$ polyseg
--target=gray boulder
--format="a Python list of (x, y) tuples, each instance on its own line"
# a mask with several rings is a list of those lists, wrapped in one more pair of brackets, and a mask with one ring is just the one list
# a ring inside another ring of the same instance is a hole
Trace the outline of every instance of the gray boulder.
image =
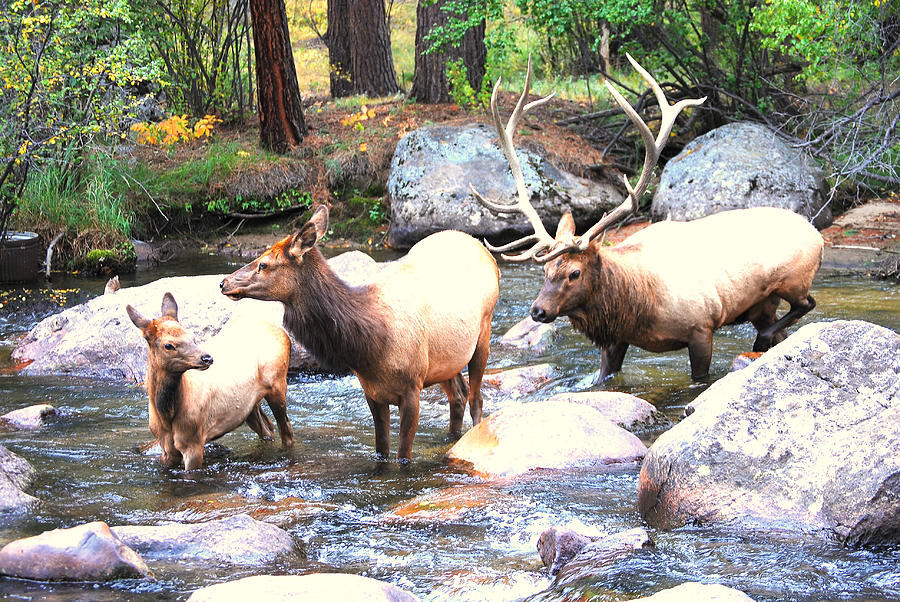
[[(408, 248), (429, 234), (446, 229), (457, 229), (497, 243), (499, 239), (517, 237), (532, 233), (526, 218), (520, 213), (496, 216), (477, 202), (469, 190), (470, 183), (486, 198), (501, 203), (513, 204), (517, 197), (514, 183), (505, 157), (497, 144), (495, 129), (484, 125), (434, 126), (421, 128), (409, 133), (398, 143), (392, 161), (387, 185), (391, 203), (391, 227), (388, 234), (388, 245), (397, 248)], [(610, 183), (590, 181), (559, 170), (539, 154), (520, 148), (517, 152), (533, 205), (551, 234), (565, 211), (572, 210), (577, 224), (583, 229), (599, 220), (604, 213), (623, 201), (623, 192)]]
[(656, 220), (670, 218), (677, 221), (688, 221), (725, 210), (761, 206), (771, 206), (789, 209), (808, 218), (821, 230), (832, 222), (832, 214), (826, 204), (824, 173), (803, 151), (792, 148), (766, 126), (748, 122), (739, 122), (725, 125), (693, 140), (674, 158), (666, 164), (652, 202), (651, 215)]
[[(219, 285), (224, 275), (199, 276), (164, 278), (143, 286), (123, 288), (112, 295), (102, 295), (42, 320), (16, 346), (12, 356), (19, 362), (32, 362), (20, 371), (27, 375), (57, 374), (142, 382), (147, 369), (147, 353), (145, 341), (126, 313), (125, 306), (129, 303), (147, 316), (158, 316), (164, 292), (171, 292), (179, 305), (179, 320), (201, 342), (215, 335), (232, 316), (250, 317), (282, 325), (283, 307), (280, 303), (245, 299), (236, 302), (219, 293)], [(377, 264), (364, 253), (354, 252), (340, 255), (329, 261), (335, 270), (352, 285), (367, 281), (377, 269)], [(309, 355), (296, 342), (292, 341), (292, 369), (313, 369)]]
[(562, 566), (557, 575), (555, 586), (560, 587), (576, 583), (581, 580), (593, 578), (605, 567), (637, 551), (652, 548), (656, 546), (644, 528), (634, 528), (628, 530), (603, 536), (587, 543), (566, 563)]
[(341, 573), (315, 573), (304, 575), (283, 575), (277, 576), (261, 575), (213, 585), (196, 590), (187, 600), (194, 602), (229, 602), (235, 600), (265, 600), (269, 601), (290, 600), (316, 602), (322, 601), (337, 602), (416, 602), (418, 598), (406, 591), (388, 583), (357, 575)]
[(28, 488), (36, 475), (36, 471), (28, 461), (15, 454), (4, 447), (0, 445), (0, 513), (13, 513), (25, 511), (39, 503), (38, 499), (25, 493), (23, 489)]
[(715, 583), (706, 584), (697, 582), (687, 582), (673, 588), (663, 590), (651, 596), (637, 599), (634, 601), (657, 602), (682, 602), (686, 600), (692, 600), (710, 602), (750, 602), (754, 600), (743, 592)]
[(293, 539), (288, 533), (276, 526), (256, 520), (244, 513), (219, 520), (197, 523), (165, 523), (154, 526), (116, 526), (111, 531), (123, 542), (146, 558), (154, 560), (180, 560), (220, 562), (244, 566), (263, 566), (282, 556), (298, 554), (298, 549)]
[(838, 321), (808, 324), (742, 370), (728, 374), (705, 391), (688, 407), (694, 411), (683, 421), (659, 437), (644, 460), (640, 475), (638, 508), (649, 524), (658, 528), (673, 528), (692, 522), (718, 522), (820, 533), (852, 546), (900, 541), (900, 335), (888, 329), (862, 321)]
[(0, 550), (0, 574), (27, 579), (57, 581), (106, 581), (121, 578), (152, 577), (149, 569), (139, 555), (116, 537), (105, 522), (98, 521), (66, 529), (55, 529), (35, 536), (12, 541)]

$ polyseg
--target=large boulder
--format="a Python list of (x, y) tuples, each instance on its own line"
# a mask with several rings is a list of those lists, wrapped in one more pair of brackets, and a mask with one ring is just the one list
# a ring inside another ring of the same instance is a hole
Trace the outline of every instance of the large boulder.
[(646, 454), (646, 447), (635, 435), (614, 424), (595, 409), (586, 405), (557, 401), (544, 401), (506, 407), (492, 414), (467, 432), (447, 453), (448, 462), (462, 466), (481, 476), (490, 477), (519, 475), (534, 469), (564, 469), (611, 464), (634, 463)]
[[(125, 312), (125, 305), (130, 304), (147, 316), (158, 316), (164, 292), (171, 292), (179, 305), (179, 320), (201, 342), (216, 334), (232, 316), (251, 317), (282, 325), (283, 307), (281, 303), (244, 299), (236, 302), (220, 294), (219, 285), (224, 275), (197, 276), (164, 278), (142, 286), (119, 289), (115, 294), (100, 296), (42, 320), (19, 342), (13, 353), (13, 358), (22, 363), (29, 363), (20, 373), (34, 375), (59, 374), (141, 382), (147, 370), (147, 356), (146, 343)], [(330, 261), (336, 272), (353, 285), (368, 280), (377, 270), (377, 264), (368, 256), (359, 252), (341, 254)], [(294, 342), (292, 346), (292, 368), (312, 368), (308, 354)]]
[(15, 454), (4, 447), (0, 445), (0, 513), (15, 513), (25, 511), (37, 504), (40, 500), (22, 491), (30, 486), (36, 474), (34, 467), (26, 460)]
[(651, 526), (670, 529), (690, 522), (724, 521), (735, 524), (823, 533), (850, 545), (900, 541), (900, 334), (864, 321), (838, 321), (808, 324), (747, 367), (722, 377), (691, 404), (692, 414), (658, 438), (642, 464), (638, 503), (640, 512)]
[(635, 599), (635, 602), (681, 602), (687, 600), (694, 600), (708, 602), (753, 602), (752, 598), (745, 593), (720, 584), (711, 583), (687, 582), (673, 588), (666, 589), (648, 597)]
[(145, 558), (155, 560), (181, 560), (204, 561), (246, 566), (264, 566), (280, 557), (298, 553), (297, 545), (288, 533), (276, 526), (256, 520), (243, 514), (217, 520), (198, 523), (164, 523), (159, 525), (139, 526), (130, 525), (113, 527), (112, 532), (127, 545), (135, 550)]
[(57, 581), (65, 580), (80, 581), (106, 581), (120, 578), (151, 577), (150, 571), (141, 557), (113, 534), (105, 522), (97, 521), (71, 528), (51, 530), (35, 536), (13, 541), (0, 549), (0, 574), (27, 579)]
[[(388, 234), (388, 245), (397, 248), (408, 248), (429, 234), (446, 229), (462, 230), (480, 238), (511, 238), (533, 233), (527, 219), (519, 213), (496, 216), (477, 202), (469, 190), (470, 183), (486, 198), (511, 205), (517, 199), (516, 190), (507, 161), (496, 142), (497, 135), (493, 128), (483, 125), (450, 126), (442, 125), (420, 128), (406, 135), (396, 147), (387, 184), (391, 205), (391, 227)], [(531, 201), (545, 225), (552, 233), (564, 211), (571, 210), (578, 225), (583, 229), (599, 220), (604, 213), (623, 201), (623, 192), (610, 183), (587, 180), (557, 169), (539, 153), (519, 148), (518, 153)]]
[(341, 573), (315, 573), (304, 575), (283, 575), (277, 576), (261, 575), (213, 585), (196, 590), (187, 600), (194, 602), (229, 602), (235, 600), (265, 600), (269, 601), (290, 600), (316, 602), (322, 601), (335, 602), (416, 602), (418, 598), (406, 591), (388, 583), (357, 575)]
[(670, 218), (677, 221), (688, 221), (725, 210), (761, 206), (771, 206), (789, 209), (808, 218), (820, 229), (831, 224), (832, 216), (827, 206), (823, 171), (801, 150), (792, 148), (766, 126), (748, 122), (726, 124), (693, 140), (674, 158), (666, 164), (652, 202), (651, 213), (656, 220)]

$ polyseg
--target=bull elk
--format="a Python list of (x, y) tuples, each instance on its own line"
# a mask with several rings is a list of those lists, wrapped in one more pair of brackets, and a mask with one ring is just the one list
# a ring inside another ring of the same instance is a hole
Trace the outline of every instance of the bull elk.
[[(389, 457), (390, 404), (398, 406), (400, 415), (399, 460), (409, 461), (418, 421), (420, 392), (423, 387), (440, 383), (450, 402), (450, 434), (460, 435), (467, 400), (473, 424), (480, 422), (482, 411), (481, 382), (489, 354), (492, 315), (499, 295), (499, 272), (494, 258), (478, 240), (458, 231), (445, 231), (432, 234), (413, 246), (406, 256), (383, 267), (372, 283), (354, 288), (341, 280), (330, 267), (316, 245), (328, 228), (328, 209), (321, 205), (299, 231), (276, 243), (260, 257), (226, 277), (221, 284), (221, 292), (232, 299), (249, 298), (281, 301), (285, 306), (284, 325), (321, 365), (336, 371), (351, 369), (360, 381), (374, 421), (376, 454), (381, 458)], [(468, 392), (460, 370), (468, 366)]]
[(162, 448), (160, 460), (166, 467), (173, 468), (183, 460), (187, 471), (203, 467), (203, 445), (233, 430), (245, 422), (263, 439), (272, 439), (272, 424), (259, 406), (264, 397), (276, 418), (282, 443), (286, 448), (294, 444), (293, 433), (286, 414), (286, 382), (290, 353), (290, 342), (283, 328), (265, 322), (245, 321), (230, 322), (201, 349), (192, 336), (178, 321), (178, 306), (170, 292), (163, 296), (161, 316), (151, 321), (130, 305), (125, 308), (131, 320), (141, 331), (148, 345), (149, 427)]
[[(504, 129), (497, 107), (497, 85), (491, 99), (491, 110), (500, 141), (518, 189), (516, 204), (500, 204), (488, 201), (471, 188), (477, 200), (495, 213), (525, 213), (535, 233), (503, 246), (489, 248), (511, 261), (535, 261), (544, 265), (545, 283), (530, 309), (532, 320), (548, 323), (560, 316), (568, 316), (573, 326), (601, 348), (601, 364), (597, 383), (619, 370), (630, 344), (657, 353), (688, 347), (692, 379), (707, 378), (711, 360), (713, 331), (726, 324), (750, 321), (758, 332), (753, 349), (761, 352), (787, 337), (784, 330), (816, 306), (808, 291), (822, 260), (823, 238), (807, 220), (791, 211), (766, 207), (727, 211), (690, 222), (661, 222), (652, 225), (612, 247), (604, 247), (598, 235), (615, 222), (635, 211), (679, 113), (686, 107), (700, 105), (705, 99), (684, 99), (671, 106), (657, 82), (631, 56), (627, 58), (653, 90), (661, 112), (661, 126), (656, 137), (614, 86), (606, 82), (615, 100), (638, 129), (646, 147), (643, 169), (634, 188), (624, 177), (628, 196), (621, 204), (578, 237), (571, 213), (563, 215), (554, 238), (549, 235), (531, 204), (512, 139), (519, 119), (530, 109), (547, 101), (549, 97), (525, 104), (530, 84), (530, 63), (524, 91)], [(790, 303), (790, 310), (780, 318), (775, 314), (781, 299)], [(530, 245), (529, 249), (512, 256), (504, 253)]]

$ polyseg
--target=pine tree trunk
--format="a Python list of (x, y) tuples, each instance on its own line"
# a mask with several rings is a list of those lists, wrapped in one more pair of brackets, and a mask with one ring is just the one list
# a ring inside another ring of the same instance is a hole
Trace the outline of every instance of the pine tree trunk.
[(251, 0), (250, 5), (256, 62), (257, 87), (260, 125), (260, 146), (278, 153), (285, 153), (298, 146), (307, 130), (302, 110), (300, 93), (293, 59), (284, 0)]
[(333, 98), (350, 96), (354, 94), (351, 64), (351, 53), (352, 39), (350, 23), (350, 0), (327, 0), (327, 30), (324, 37), (329, 50), (330, 76), (330, 91)]
[(486, 49), (484, 42), (485, 25), (483, 21), (476, 27), (470, 28), (465, 34), (459, 46), (455, 48), (449, 47), (442, 51), (435, 51), (425, 54), (430, 45), (424, 38), (434, 27), (446, 25), (448, 21), (448, 12), (441, 9), (446, 0), (439, 0), (433, 4), (420, 0), (417, 9), (417, 23), (415, 43), (415, 64), (414, 77), (410, 97), (425, 103), (438, 103), (451, 101), (450, 86), (446, 77), (446, 65), (448, 61), (462, 59), (466, 68), (468, 81), (474, 90), (479, 91), (485, 72)]
[(393, 94), (400, 90), (397, 84), (390, 42), (390, 34), (387, 26), (384, 0), (351, 0), (350, 5), (350, 31), (353, 37), (353, 42), (350, 46), (351, 69), (355, 93), (373, 96), (381, 96)]

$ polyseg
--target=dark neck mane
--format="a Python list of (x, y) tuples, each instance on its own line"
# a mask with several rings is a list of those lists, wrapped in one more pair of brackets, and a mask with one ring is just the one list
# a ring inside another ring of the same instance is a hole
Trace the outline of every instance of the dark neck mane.
[(285, 304), (284, 326), (323, 368), (337, 373), (351, 371), (366, 373), (384, 357), (388, 346), (388, 335), (385, 322), (386, 308), (378, 302), (373, 286), (351, 287), (338, 277), (317, 248), (313, 247), (304, 255), (297, 272), (296, 293), (292, 302)]
[(606, 253), (601, 251), (591, 269), (593, 273), (592, 281), (593, 285), (584, 305), (569, 313), (570, 320), (574, 328), (600, 347), (631, 340), (642, 332), (653, 327), (656, 303), (654, 289), (648, 278), (638, 271), (619, 264)]
[(156, 371), (150, 370), (148, 390), (158, 416), (168, 422), (173, 421), (181, 394), (183, 373), (168, 373), (162, 370)]

